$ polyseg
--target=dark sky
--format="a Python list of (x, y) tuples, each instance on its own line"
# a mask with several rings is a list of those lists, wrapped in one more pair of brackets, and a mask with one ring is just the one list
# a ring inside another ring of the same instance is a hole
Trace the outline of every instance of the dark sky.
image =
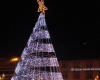
[[(46, 20), (47, 24), (51, 37), (52, 42), (53, 44), (58, 58), (67, 59), (81, 59), (88, 58), (86, 59), (93, 58), (100, 58), (100, 16), (100, 7), (99, 0), (97, 1), (93, 0), (95, 1), (85, 0), (87, 1), (81, 0), (45, 0), (45, 4), (48, 8), (50, 10), (46, 11)], [(39, 14), (37, 11), (38, 7), (36, 0), (1, 0), (0, 3), (0, 54), (1, 58), (3, 56), (7, 57), (10, 56), (20, 56), (24, 48), (31, 33), (36, 21), (37, 21)]]

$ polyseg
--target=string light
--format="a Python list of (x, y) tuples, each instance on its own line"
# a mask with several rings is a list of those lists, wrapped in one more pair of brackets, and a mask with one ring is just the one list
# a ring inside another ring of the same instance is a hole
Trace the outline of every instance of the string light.
[[(14, 76), (10, 79), (13, 80), (63, 80), (61, 72), (58, 70), (56, 70), (60, 67), (59, 66), (56, 56), (52, 43), (51, 44), (48, 40), (50, 39), (50, 36), (46, 25), (45, 18), (43, 14), (44, 13), (41, 13), (36, 24), (30, 37), (25, 48), (24, 49), (21, 56), (21, 60), (18, 63), (15, 69), (16, 76)], [(46, 39), (46, 43), (42, 43), (44, 42), (39, 40), (41, 40), (45, 39)], [(50, 56), (49, 56), (51, 52), (52, 53), (54, 54)], [(44, 54), (45, 52), (47, 56), (44, 56)]]

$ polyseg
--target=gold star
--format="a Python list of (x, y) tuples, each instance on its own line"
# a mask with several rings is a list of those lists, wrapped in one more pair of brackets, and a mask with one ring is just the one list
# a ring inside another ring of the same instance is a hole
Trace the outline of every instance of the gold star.
[(37, 0), (39, 6), (38, 11), (38, 12), (42, 12), (45, 16), (45, 10), (48, 10), (46, 6), (44, 4), (44, 0)]

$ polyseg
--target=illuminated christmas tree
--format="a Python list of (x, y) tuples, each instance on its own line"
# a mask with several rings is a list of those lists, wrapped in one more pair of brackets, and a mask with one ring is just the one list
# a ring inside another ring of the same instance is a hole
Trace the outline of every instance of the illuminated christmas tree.
[(47, 26), (45, 21), (45, 17), (43, 13), (41, 12), (39, 16), (38, 21), (36, 23), (32, 33), (27, 43), (26, 47), (25, 47), (21, 56), (21, 60), (18, 63), (15, 69), (15, 75), (10, 79), (13, 80), (63, 80), (62, 75), (59, 69), (59, 65), (57, 59), (53, 46), (51, 42), (50, 36), (48, 31)]

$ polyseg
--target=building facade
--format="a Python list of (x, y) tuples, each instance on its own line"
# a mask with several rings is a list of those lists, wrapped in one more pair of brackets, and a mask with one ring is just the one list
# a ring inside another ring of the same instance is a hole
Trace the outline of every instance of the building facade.
[[(91, 59), (89, 60), (67, 60), (59, 61), (60, 69), (62, 73), (64, 80), (94, 80), (94, 78), (98, 75), (100, 78), (100, 59)], [(5, 80), (11, 80), (11, 76), (12, 77), (16, 66), (18, 61), (11, 61), (11, 57), (10, 59), (6, 58), (0, 58), (0, 77), (4, 72), (5, 76)]]
[(60, 69), (62, 73), (64, 80), (94, 80), (94, 78), (98, 75), (100, 78), (100, 59), (93, 59), (95, 60), (92, 59), (90, 60), (71, 60), (59, 61), (60, 67)]
[[(5, 74), (5, 79), (3, 80), (11, 80), (11, 78), (13, 75), (15, 67), (18, 61), (15, 60), (15, 61), (10, 58), (0, 58), (0, 77), (2, 77), (2, 74)], [(0, 80), (2, 80), (1, 78)]]

